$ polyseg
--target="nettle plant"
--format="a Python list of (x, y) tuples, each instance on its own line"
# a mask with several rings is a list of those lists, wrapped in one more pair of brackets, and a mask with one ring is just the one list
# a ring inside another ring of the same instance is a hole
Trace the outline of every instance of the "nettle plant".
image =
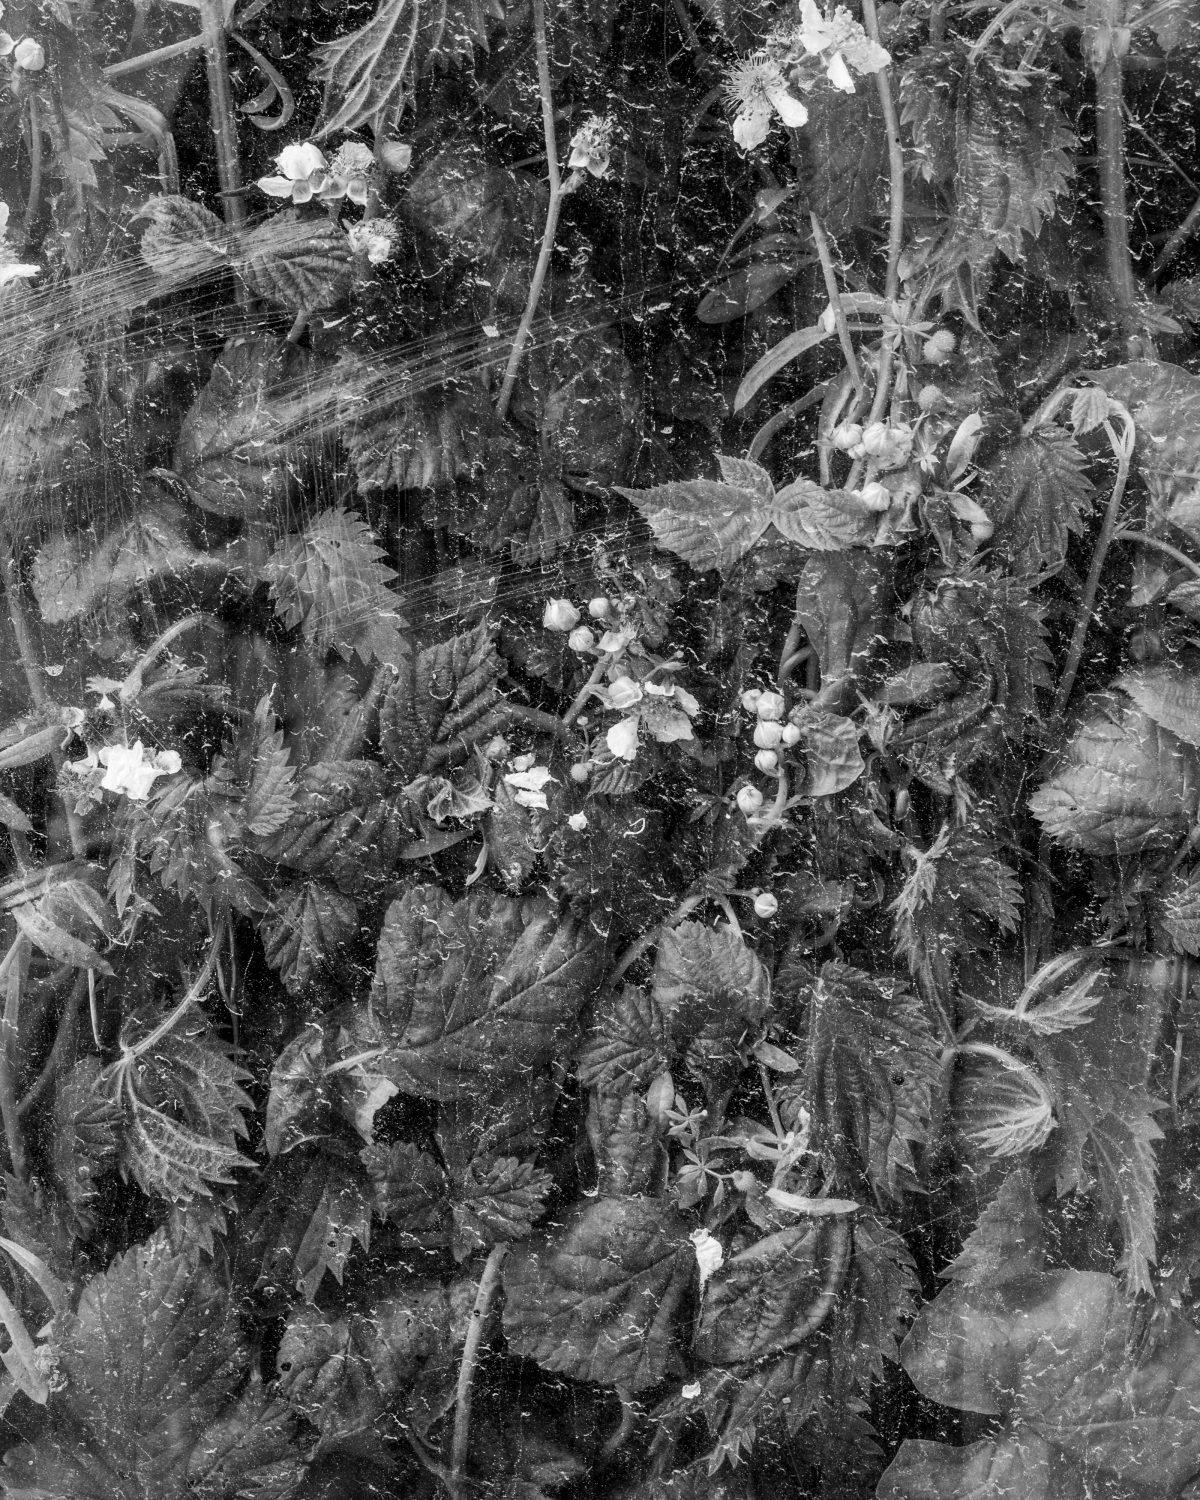
[(0, 515), (5, 605), (0, 713), (0, 1109), (6, 1153), (0, 1231), (5, 1494), (80, 1500), (356, 1496), (753, 1500), (757, 1496), (1185, 1496), (1200, 1473), (1197, 1004), (1189, 962), (1200, 953), (1200, 385), (1191, 180), (1171, 153), (1194, 133), (1197, 20), (1189, 3), (836, 5), (796, 0), (370, 0), (348, 5), (8, 3), (1, 32)]

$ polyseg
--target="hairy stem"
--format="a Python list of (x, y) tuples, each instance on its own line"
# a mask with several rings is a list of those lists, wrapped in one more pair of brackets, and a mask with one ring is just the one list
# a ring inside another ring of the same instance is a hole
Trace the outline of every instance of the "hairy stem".
[(1107, 554), (1117, 529), (1119, 514), (1128, 478), (1133, 450), (1134, 428), (1129, 414), (1125, 413), (1125, 432), (1119, 439), (1110, 421), (1105, 421), (1104, 427), (1118, 460), (1118, 472), (1106, 510), (1100, 534), (1092, 558), (1078, 612), (1065, 666), (1055, 693), (1054, 712), (1060, 714), (1070, 697), (1080, 665), (1088, 631), (1092, 618), (1097, 590)]
[(450, 1469), (452, 1490), (456, 1497), (461, 1493), (463, 1475), (469, 1447), (473, 1384), (483, 1336), (491, 1306), (499, 1286), (503, 1262), (508, 1250), (506, 1242), (492, 1246), (484, 1266), (472, 1311), (459, 1371), (456, 1392), (456, 1410)]
[(233, 104), (224, 22), (220, 0), (200, 0), (201, 21), (209, 90), (210, 119), (216, 143), (218, 173), (226, 222), (232, 229), (243, 226), (247, 219), (239, 152), (237, 119)]
[[(1129, 245), (1125, 174), (1124, 123), (1122, 107), (1123, 77), (1121, 60), (1110, 43), (1102, 60), (1094, 68), (1096, 91), (1096, 127), (1103, 235), (1108, 278), (1123, 323), (1127, 322), (1136, 297)], [(1110, 36), (1122, 20), (1123, 0), (1103, 0), (1098, 31)]]
[(182, 40), (168, 44), (148, 52), (113, 63), (102, 69), (102, 77), (110, 80), (149, 69), (202, 49), (206, 44), (205, 34), (197, 34)]
[(545, 0), (533, 0), (536, 57), (549, 183), (549, 200), (541, 247), (531, 283), (526, 306), (511, 349), (496, 405), (496, 412), (502, 419), (507, 415), (520, 363), (527, 345), (551, 261), (562, 201), (578, 184), (578, 174), (572, 173), (564, 183), (559, 169), (554, 104), (546, 28)]
[(827, 237), (817, 215), (810, 212), (810, 225), (821, 266), (828, 300), (832, 309), (843, 355), (857, 395), (863, 388), (862, 376), (854, 346), (852, 342), (832, 260)]

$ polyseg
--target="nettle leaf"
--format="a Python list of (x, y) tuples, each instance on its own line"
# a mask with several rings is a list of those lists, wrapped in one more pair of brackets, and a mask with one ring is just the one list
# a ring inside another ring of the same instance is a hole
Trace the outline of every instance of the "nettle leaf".
[(1034, 1192), (1029, 1172), (1023, 1166), (1005, 1178), (992, 1201), (986, 1206), (957, 1256), (940, 1274), (942, 1278), (968, 1286), (989, 1287), (1024, 1278), (1046, 1269), (1048, 1242), (1044, 1220)]
[(258, 842), (259, 852), (281, 865), (332, 881), (343, 894), (352, 896), (368, 888), (394, 868), (400, 837), (396, 811), (383, 767), (371, 760), (314, 762), (300, 770), (295, 785), (294, 809), (288, 822), (276, 832)]
[(290, 210), (272, 215), (263, 222), (241, 232), (237, 238), (237, 272), (253, 294), (297, 313), (308, 313), (333, 304), (348, 287), (348, 274), (352, 256), (348, 237), (339, 224), (327, 217), (305, 218)]
[(598, 1199), (572, 1209), (561, 1226), (510, 1251), (503, 1273), (505, 1291), (504, 1334), (510, 1348), (549, 1370), (635, 1392), (655, 1387), (679, 1360), (674, 1323), (694, 1274), (695, 1258), (686, 1221), (658, 1201), (635, 1197)]
[(847, 1279), (834, 1310), (830, 1326), (831, 1356), (835, 1366), (846, 1369), (865, 1397), (869, 1395), (874, 1381), (886, 1378), (888, 1365), (899, 1363), (901, 1341), (921, 1302), (920, 1280), (914, 1260), (902, 1236), (870, 1213), (859, 1213), (854, 1222), (853, 1250)]
[(969, 1044), (959, 1049), (951, 1094), (952, 1119), (957, 1130), (980, 1151), (995, 1157), (1022, 1155), (1035, 1149), (1046, 1141), (1057, 1124), (1053, 1097), (1037, 1070), (1026, 1062), (982, 1044)]
[(726, 927), (717, 930), (691, 920), (665, 932), (658, 944), (652, 983), (653, 996), (677, 1045), (683, 1050), (687, 1067), (710, 1087), (718, 1087), (721, 1080), (730, 1079), (741, 1068), (741, 1046), (760, 1028), (769, 1010), (770, 985), (767, 971), (739, 934)]
[(96, 1231), (97, 1178), (116, 1165), (122, 1112), (100, 1085), (101, 1064), (95, 1056), (80, 1059), (60, 1080), (54, 1094), (52, 1172), (56, 1183), (70, 1208), (79, 1237), (86, 1240)]
[(436, 63), (452, 64), (470, 61), (476, 48), (486, 48), (488, 40), (487, 18), (503, 19), (504, 9), (493, 0), (382, 0), (374, 17), (364, 27), (316, 48), (316, 76), (325, 86), (321, 135), (353, 130), (369, 123), (376, 131), (395, 124), (409, 103), (416, 81)]
[(444, 1229), (449, 1200), (449, 1186), (445, 1171), (434, 1158), (409, 1142), (398, 1142), (386, 1147), (376, 1143), (364, 1148), (361, 1156), (372, 1183), (375, 1214), (406, 1233), (418, 1237)]
[(390, 586), (396, 571), (381, 560), (387, 556), (368, 524), (353, 513), (333, 507), (321, 513), (301, 535), (286, 536), (277, 545), (262, 573), (275, 595), (276, 611), (290, 629), (300, 625), (305, 638), (322, 650), (333, 649), (347, 662), (356, 654), (366, 663), (376, 659), (399, 668), (408, 656), (407, 628), (400, 598)]
[(454, 1253), (457, 1259), (464, 1260), (476, 1249), (489, 1249), (494, 1245), (527, 1238), (544, 1211), (544, 1201), (552, 1186), (552, 1178), (533, 1164), (509, 1157), (482, 1162), (473, 1161), (455, 1188), (453, 1197)]
[(260, 517), (271, 512), (293, 492), (303, 459), (291, 406), (281, 395), (281, 388), (300, 362), (296, 349), (282, 340), (264, 335), (231, 339), (181, 422), (174, 463), (196, 505), (213, 514), (236, 518)]
[[(903, 1348), (904, 1368), (923, 1395), (944, 1404), (1007, 1419), (991, 1453), (981, 1444), (965, 1451), (963, 1480), (973, 1471), (982, 1480), (1017, 1484), (1003, 1492), (1050, 1499), (1065, 1494), (1135, 1492), (1175, 1497), (1200, 1467), (1200, 1443), (1193, 1415), (1200, 1392), (1200, 1336), (1183, 1318), (1173, 1317), (1150, 1354), (1137, 1355), (1133, 1321), (1138, 1312), (1112, 1276), (1068, 1270), (1039, 1273), (988, 1288), (949, 1286), (923, 1309)], [(914, 1490), (899, 1483), (907, 1469), (924, 1456), (901, 1452), (895, 1485), (886, 1476), (879, 1493), (888, 1497), (969, 1494), (967, 1489)]]
[(423, 649), (401, 664), (385, 690), (379, 706), (381, 749), (406, 780), (444, 767), (456, 749), (463, 750), (479, 738), (496, 732), (502, 721), (497, 711), (503, 700), (497, 683), (508, 669), (497, 651), (492, 629), (483, 625)]
[(786, 538), (817, 551), (839, 551), (846, 547), (870, 545), (878, 530), (878, 517), (849, 492), (828, 490), (801, 478), (777, 493), (768, 472), (755, 462), (721, 456), (722, 481), (703, 479), (665, 484), (642, 490), (613, 486), (644, 515), (659, 543), (701, 571), (714, 568), (729, 569), (773, 527)]
[(1140, 711), (1107, 698), (1092, 699), (1093, 715), (1084, 721), (1062, 753), (1057, 771), (1028, 799), (1030, 808), (1051, 838), (1097, 856), (1129, 854), (1174, 840), (1188, 832), (1200, 805), (1200, 775), (1194, 750)]
[(805, 1091), (813, 1110), (817, 1138), (855, 1178), (865, 1173), (877, 1193), (891, 1195), (916, 1182), (917, 1164), (914, 1155), (928, 1139), (933, 1088), (938, 1078), (939, 1049), (927, 1012), (902, 981), (868, 975), (847, 965), (825, 963), (810, 991)]
[(693, 1349), (697, 1357), (710, 1364), (731, 1364), (752, 1361), (784, 1349), (808, 1336), (807, 1313), (821, 1291), (830, 1237), (847, 1233), (845, 1226), (832, 1226), (826, 1221), (802, 1222), (770, 1234), (724, 1262), (706, 1285)]
[(257, 1288), (277, 1299), (293, 1283), (312, 1302), (327, 1270), (339, 1284), (355, 1242), (369, 1249), (373, 1194), (371, 1181), (358, 1155), (333, 1138), (316, 1147), (300, 1148), (278, 1158), (261, 1173), (261, 1193), (243, 1221), (243, 1244), (252, 1265), (258, 1265)]
[(577, 1069), (580, 1082), (586, 1087), (611, 1095), (644, 1094), (653, 1080), (667, 1069), (672, 1049), (663, 1008), (652, 995), (640, 987), (625, 984), (620, 990), (607, 992), (597, 1010), (590, 1033), (579, 1055)]
[(123, 1058), (106, 1071), (104, 1082), (111, 1085), (115, 1102), (124, 1109), (120, 1166), (149, 1195), (185, 1202), (195, 1196), (209, 1197), (215, 1185), (233, 1185), (237, 1168), (254, 1165), (238, 1148), (237, 1141), (249, 1134), (242, 1114), (254, 1105), (239, 1083), (250, 1076), (233, 1062), (221, 1041), (204, 1030), (189, 1034), (179, 1025), (130, 1065)]
[(358, 908), (355, 902), (324, 881), (309, 880), (285, 886), (278, 894), (261, 926), (265, 957), (290, 992), (296, 993), (312, 981), (324, 966), (335, 961), (339, 950), (356, 937), (359, 930)]
[(97, 934), (105, 941), (115, 933), (117, 925), (115, 913), (103, 896), (88, 881), (66, 867), (48, 874), (40, 885), (20, 892), (17, 898), (3, 903), (19, 930), (35, 948), (57, 963), (80, 969), (89, 969), (112, 975), (112, 967), (96, 949)]
[(1139, 710), (1157, 725), (1191, 746), (1200, 747), (1200, 677), (1172, 665), (1162, 665), (1123, 674), (1114, 684), (1128, 694)]
[(404, 1092), (432, 1099), (453, 1099), (487, 1085), (508, 1084), (539, 1072), (569, 1045), (577, 1016), (598, 982), (599, 943), (582, 925), (540, 901), (528, 903), (478, 890), (457, 902), (438, 886), (418, 886), (389, 906), (380, 938), (370, 1001), (370, 1024), (386, 1051), (375, 1066)]
[(85, 1287), (76, 1311), (56, 1327), (54, 1343), (58, 1377), (48, 1408), (49, 1420), (37, 1442), (7, 1453), (0, 1480), (8, 1494), (53, 1495), (65, 1500), (130, 1500), (137, 1496), (183, 1497), (190, 1454), (246, 1377), (250, 1357), (240, 1333), (236, 1309), (211, 1270), (190, 1254), (174, 1254), (161, 1232), (128, 1252)]
[(1090, 378), (1110, 396), (1122, 402), (1134, 417), (1136, 432), (1135, 463), (1164, 519), (1182, 527), (1194, 539), (1200, 535), (1200, 510), (1197, 506), (1200, 472), (1200, 377), (1181, 367), (1167, 362), (1144, 360), (1087, 372)]
[(1041, 428), (1002, 447), (981, 469), (983, 492), (980, 498), (996, 528), (995, 545), (1012, 558), (1018, 571), (1042, 575), (1059, 570), (1064, 562), (1069, 534), (1083, 530), (1083, 519), (1092, 504), (1094, 488), (1085, 471), (1085, 459), (1073, 436), (1060, 428)]
[(1176, 950), (1194, 957), (1200, 955), (1200, 878), (1188, 879), (1176, 874), (1159, 895), (1159, 923)]

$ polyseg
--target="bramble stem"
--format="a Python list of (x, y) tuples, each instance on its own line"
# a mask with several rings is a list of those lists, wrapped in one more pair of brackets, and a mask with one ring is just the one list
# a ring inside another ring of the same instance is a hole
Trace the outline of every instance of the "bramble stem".
[(16, 1089), (16, 1077), (19, 1047), (19, 1012), (24, 976), (23, 971), (28, 959), (29, 942), (22, 932), (18, 934), (0, 966), (4, 981), (4, 1002), (3, 1019), (0, 1025), (0, 1111), (13, 1176), (22, 1183), (26, 1177), (26, 1161)]
[(1134, 424), (1128, 413), (1121, 408), (1125, 423), (1123, 438), (1118, 437), (1110, 421), (1105, 420), (1104, 427), (1118, 461), (1118, 471), (1085, 584), (1068, 653), (1067, 661), (1057, 687), (1054, 702), (1054, 714), (1060, 714), (1070, 697), (1081, 661), (1102, 569), (1117, 528), (1120, 508), (1124, 495), (1134, 447)]
[(145, 70), (187, 55), (204, 47), (207, 40), (203, 34), (195, 35), (153, 50), (109, 65), (102, 69), (102, 77), (110, 80)]
[(507, 414), (520, 364), (528, 341), (551, 261), (562, 201), (578, 184), (581, 175), (573, 171), (564, 183), (559, 172), (554, 103), (546, 29), (545, 0), (533, 0), (536, 55), (550, 193), (541, 247), (531, 283), (526, 306), (511, 349), (496, 406), (497, 415), (503, 419)]
[(837, 331), (846, 365), (854, 385), (856, 395), (863, 390), (863, 380), (856, 353), (851, 338), (832, 260), (828, 240), (818, 217), (815, 213), (810, 213), (810, 221), (813, 238), (820, 262), (829, 303), (833, 311)]
[(219, 0), (199, 0), (209, 91), (210, 118), (216, 143), (218, 174), (226, 223), (234, 229), (243, 226), (247, 220), (239, 153), (237, 120), (233, 105), (224, 23)]
[(29, 244), (40, 209), (43, 172), (43, 156), (40, 111), (36, 94), (30, 94), (28, 101), (29, 119), (30, 184), (23, 221), (20, 246), (22, 250)]
[[(874, 74), (884, 118), (889, 154), (890, 217), (887, 274), (885, 295), (889, 302), (895, 302), (899, 293), (899, 264), (903, 241), (905, 206), (904, 163), (898, 116), (890, 84), (889, 66)], [(863, 0), (864, 29), (874, 42), (881, 45), (875, 0)], [(871, 419), (877, 420), (886, 401), (880, 402), (877, 390), (876, 397), (877, 415)], [(884, 385), (881, 370), (880, 389)]]
[[(1122, 108), (1123, 81), (1122, 64), (1110, 41), (1102, 61), (1093, 65), (1096, 89), (1096, 130), (1103, 233), (1107, 272), (1114, 296), (1123, 323), (1127, 322), (1136, 297), (1129, 245), (1125, 173), (1124, 122)], [(1098, 34), (1112, 37), (1122, 20), (1123, 0), (1105, 0), (1099, 17)]]
[(457, 1496), (461, 1489), (461, 1480), (468, 1453), (474, 1375), (478, 1364), (480, 1346), (493, 1300), (500, 1283), (501, 1269), (509, 1247), (506, 1242), (492, 1246), (484, 1266), (472, 1311), (458, 1376), (456, 1392), (456, 1410), (450, 1469), (451, 1491)]

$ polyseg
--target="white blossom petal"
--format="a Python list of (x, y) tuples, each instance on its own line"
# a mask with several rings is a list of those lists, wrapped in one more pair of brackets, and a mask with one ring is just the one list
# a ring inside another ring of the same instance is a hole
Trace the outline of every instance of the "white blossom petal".
[(791, 128), (798, 128), (807, 123), (809, 116), (808, 108), (784, 86), (768, 86), (766, 90), (767, 97), (785, 125)]
[(639, 719), (635, 716), (623, 719), (609, 729), (606, 736), (606, 743), (610, 752), (619, 759), (632, 762), (637, 755), (638, 745)]
[(834, 52), (828, 61), (826, 72), (829, 81), (835, 89), (848, 93), (852, 93), (856, 91), (854, 82), (845, 61), (840, 53)]
[(736, 144), (743, 150), (751, 150), (759, 146), (767, 139), (771, 124), (771, 110), (765, 103), (748, 105), (739, 112), (733, 121), (733, 135)]

